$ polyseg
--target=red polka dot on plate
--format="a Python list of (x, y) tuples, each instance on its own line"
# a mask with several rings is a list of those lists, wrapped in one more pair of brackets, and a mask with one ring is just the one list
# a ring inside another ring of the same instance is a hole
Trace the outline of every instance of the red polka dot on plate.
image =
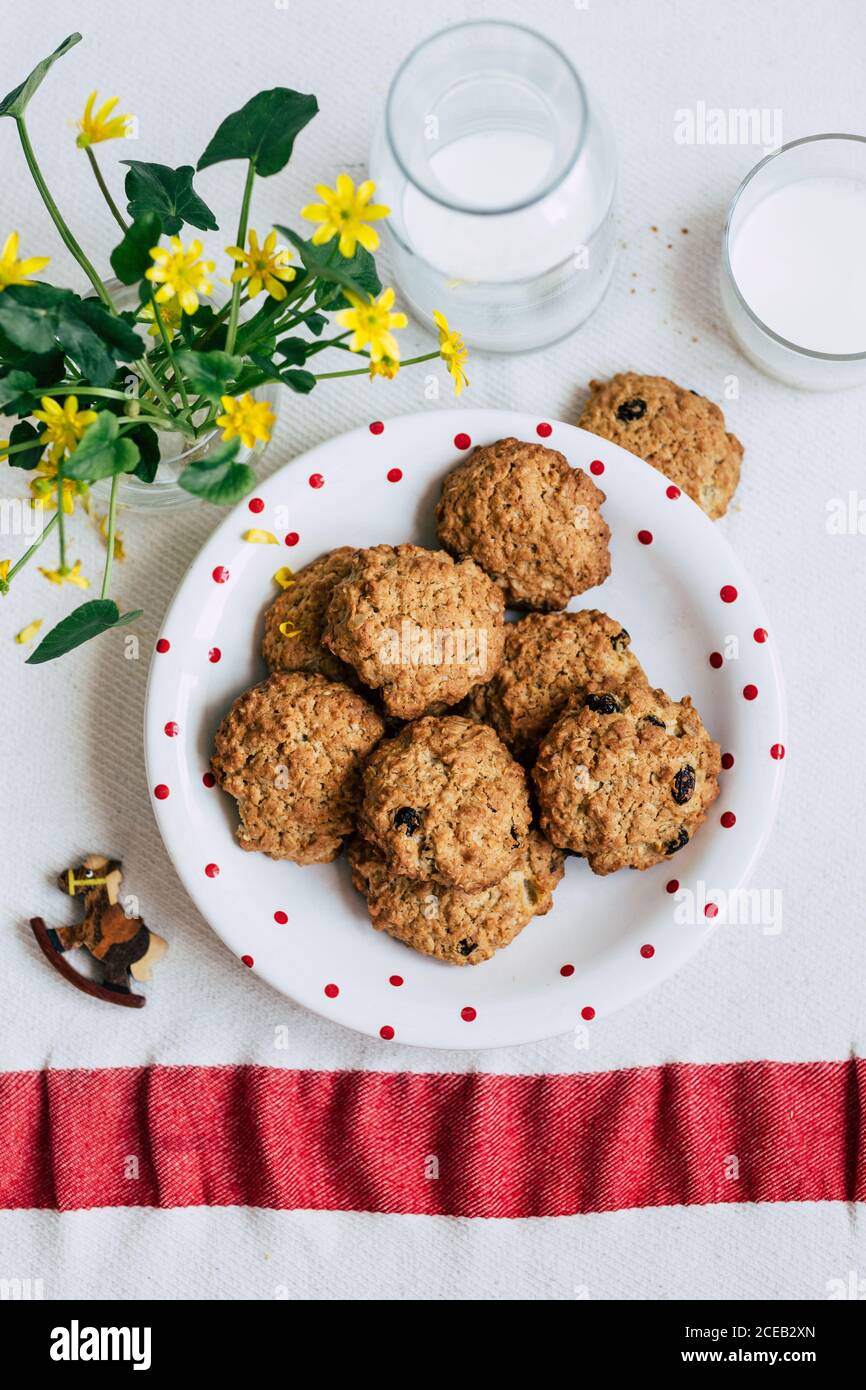
[(229, 570), (223, 566), (216, 566), (212, 572), (212, 577), (215, 582), (221, 584), (227, 582), (230, 576)]
[(752, 701), (756, 699), (758, 695), (758, 688), (753, 684), (747, 684), (743, 689), (743, 697), (748, 701)]
[(262, 498), (254, 497), (248, 503), (249, 511), (255, 514), (260, 514), (264, 509), (265, 504)]
[(536, 431), (539, 437), (544, 438), (548, 438), (552, 433), (552, 426), (547, 422), (541, 422), (536, 426)]
[(380, 1028), (379, 1033), (380, 1037), (384, 1040), (392, 1040), (394, 1037), (394, 1028), (389, 1025), (384, 1025)]
[(469, 449), (471, 445), (471, 438), (467, 433), (460, 432), (454, 436), (454, 446), (461, 450)]
[(170, 790), (168, 786), (164, 784), (157, 784), (154, 788), (154, 797), (159, 800), (164, 800), (168, 798), (170, 794)]
[(176, 737), (179, 732), (179, 726), (177, 722), (173, 721), (168, 721), (164, 727), (164, 732), (167, 737)]
[(339, 994), (339, 987), (333, 983), (329, 983), (324, 988), (324, 995), (330, 999), (336, 998)]
[(593, 460), (589, 466), (590, 472), (597, 477), (604, 473), (605, 469), (605, 466), (603, 462), (599, 460)]
[(377, 420), (369, 423), (369, 431), (374, 435), (381, 435), (384, 431), (385, 426), (382, 421)]
[(678, 499), (681, 495), (681, 490), (675, 485), (671, 484), (666, 489), (666, 495), (669, 499), (674, 500)]
[(208, 771), (203, 774), (202, 781), (204, 786), (209, 789), (214, 787), (216, 783), (216, 778), (212, 772)]
[(591, 1006), (584, 1006), (581, 1011), (581, 1017), (588, 1022), (595, 1018), (595, 1009)]
[(393, 975), (389, 977), (389, 983), (394, 987), (398, 987), (402, 986), (404, 982), (403, 977), (397, 975)]
[(637, 532), (637, 537), (640, 543), (644, 545), (650, 545), (653, 541), (653, 536), (651, 532), (647, 530), (641, 530)]
[(709, 901), (704, 908), (704, 914), (707, 919), (714, 919), (718, 914), (718, 904)]
[(733, 585), (725, 584), (720, 590), (720, 597), (723, 602), (728, 603), (733, 603), (738, 598), (738, 591)]
[(284, 542), (288, 546), (292, 547), (298, 544), (300, 538), (298, 532), (290, 532), (285, 535)]
[(655, 953), (655, 948), (650, 944), (643, 944), (640, 949), (640, 954), (642, 958), (649, 959), (653, 957)]
[(208, 659), (211, 664), (217, 664), (221, 659), (222, 654), (220, 649), (218, 647), (214, 647), (209, 650)]
[(722, 654), (714, 650), (709, 656), (709, 663), (713, 669), (720, 669), (724, 663), (724, 658)]
[(679, 889), (680, 885), (678, 880), (672, 879), (666, 883), (666, 889), (667, 893), (672, 894), (676, 893)]
[(170, 649), (170, 643), (168, 639), (164, 638), (160, 638), (156, 643), (156, 651), (161, 654), (167, 653)]
[(248, 968), (252, 968), (254, 964), (254, 958), (250, 955), (242, 955), (241, 960), (244, 965)]
[(732, 828), (736, 823), (736, 815), (732, 812), (724, 812), (720, 818), (720, 823), (722, 827), (727, 829)]
[(402, 471), (399, 467), (394, 467), (387, 471), (387, 480), (392, 483), (397, 483), (402, 479), (403, 475)]
[(786, 754), (785, 746), (779, 742), (771, 746), (770, 753), (771, 757), (775, 760), (783, 760)]
[(573, 964), (567, 963), (560, 967), (560, 975), (564, 977), (569, 977), (573, 975), (575, 968)]
[(286, 912), (282, 910), (278, 910), (274, 912), (273, 917), (275, 922), (280, 925), (285, 925), (288, 921), (288, 916)]
[(321, 489), (324, 485), (325, 480), (322, 474), (314, 473), (308, 478), (309, 486), (315, 490)]
[(461, 1009), (460, 1016), (463, 1021), (470, 1022), (474, 1021), (478, 1015), (476, 1009), (471, 1006), (466, 1006)]
[(735, 760), (734, 755), (730, 753), (724, 753), (721, 757), (721, 767), (725, 770), (729, 770), (734, 766)]
[(214, 878), (218, 877), (220, 872), (219, 867), (216, 863), (210, 863), (205, 866), (205, 874), (210, 878)]
[(768, 633), (766, 629), (758, 627), (754, 630), (753, 637), (755, 642), (759, 644), (764, 644), (768, 639)]

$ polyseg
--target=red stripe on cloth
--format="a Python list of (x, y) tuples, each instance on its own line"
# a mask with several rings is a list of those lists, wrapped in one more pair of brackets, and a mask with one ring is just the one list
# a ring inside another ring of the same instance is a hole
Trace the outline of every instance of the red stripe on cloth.
[(577, 1075), (418, 1074), (356, 1071), (292, 1071), (252, 1066), (43, 1071), (0, 1074), (0, 1207), (76, 1209), (110, 1206), (242, 1206), (510, 1218), (548, 1216), (672, 1204), (866, 1200), (866, 1154), (860, 1136), (866, 1089), (866, 1061), (676, 1065)]

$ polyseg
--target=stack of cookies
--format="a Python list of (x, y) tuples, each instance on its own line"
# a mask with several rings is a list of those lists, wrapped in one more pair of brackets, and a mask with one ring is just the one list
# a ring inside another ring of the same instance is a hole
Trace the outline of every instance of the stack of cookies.
[[(650, 686), (622, 625), (598, 610), (562, 611), (573, 597), (603, 582), (610, 572), (609, 530), (601, 512), (604, 494), (556, 450), (510, 438), (476, 450), (446, 477), (436, 512), (442, 551), (405, 544), (331, 550), (298, 572), (265, 614), (263, 654), (272, 675), (236, 700), (217, 732), (212, 766), (219, 783), (238, 801), (240, 846), (301, 864), (331, 862), (347, 842), (353, 882), (366, 899), (373, 925), (423, 953), (453, 964), (479, 964), (511, 941), (531, 919), (549, 912), (567, 851), (584, 857), (595, 874), (659, 863), (690, 841), (718, 790), (719, 752), (687, 698), (677, 702)], [(505, 608), (528, 610), (517, 622), (506, 622)]]

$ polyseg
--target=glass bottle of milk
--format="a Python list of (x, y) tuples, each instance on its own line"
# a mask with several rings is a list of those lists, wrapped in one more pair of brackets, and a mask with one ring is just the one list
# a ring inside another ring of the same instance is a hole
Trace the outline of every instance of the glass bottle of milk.
[(425, 322), (439, 308), (474, 348), (517, 353), (561, 339), (586, 320), (603, 297), (611, 276), (615, 249), (613, 206), (616, 181), (616, 152), (609, 125), (567, 57), (542, 36), (521, 26), (495, 21), (460, 23), (426, 40), (406, 59), (394, 78), (371, 152), (370, 172), (377, 185), (376, 200), (391, 206), (391, 217), (381, 225), (396, 280), (409, 307)]

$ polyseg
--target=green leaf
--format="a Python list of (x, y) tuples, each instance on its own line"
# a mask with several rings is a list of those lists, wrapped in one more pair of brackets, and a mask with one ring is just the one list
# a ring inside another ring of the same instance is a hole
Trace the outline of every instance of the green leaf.
[[(122, 620), (117, 605), (113, 600), (100, 599), (87, 601), (74, 610), (46, 634), (37, 648), (27, 660), (27, 664), (39, 664), (56, 659), (89, 640), (119, 625)], [(125, 620), (129, 621), (132, 615), (125, 615)]]
[(139, 462), (139, 449), (133, 441), (120, 435), (118, 418), (110, 411), (104, 409), (87, 429), (75, 449), (65, 462), (63, 471), (66, 477), (81, 481), (94, 481), (134, 470)]
[(133, 471), (134, 476), (148, 484), (153, 482), (160, 462), (161, 455), (157, 432), (150, 425), (141, 423), (127, 433), (126, 438), (132, 440), (139, 450), (140, 456), (138, 463)]
[(160, 216), (154, 210), (145, 210), (131, 225), (126, 232), (122, 241), (110, 254), (110, 261), (117, 278), (123, 283), (129, 285), (143, 279), (145, 271), (153, 264), (149, 251), (158, 244), (162, 229)]
[(116, 371), (114, 359), (99, 335), (92, 330), (88, 324), (74, 313), (65, 314), (62, 310), (63, 318), (57, 322), (57, 332), (65, 352), (72, 358), (82, 376), (95, 386), (107, 386), (112, 382)]
[(277, 354), (285, 359), (285, 366), (302, 366), (306, 359), (310, 348), (308, 340), (295, 336), (282, 339), (276, 346), (275, 350)]
[(130, 171), (126, 176), (125, 188), (130, 216), (137, 220), (146, 212), (154, 212), (160, 217), (164, 232), (169, 235), (177, 234), (184, 222), (201, 230), (218, 230), (218, 225), (212, 212), (195, 191), (192, 185), (194, 170), (192, 166), (182, 166), (176, 169), (164, 165), (133, 160), (124, 160)]
[(249, 466), (235, 461), (239, 448), (239, 440), (235, 439), (219, 446), (208, 458), (188, 465), (178, 479), (180, 486), (193, 495), (217, 505), (229, 505), (238, 501), (251, 490), (255, 483), (255, 474)]
[(253, 364), (266, 374), (266, 379), (278, 381), (297, 393), (308, 394), (313, 390), (317, 383), (316, 377), (307, 371), (292, 369), (283, 369), (271, 360), (261, 354), (251, 353), (249, 358)]
[(74, 293), (47, 285), (12, 286), (0, 295), (0, 330), (6, 339), (23, 352), (45, 357), (56, 351), (58, 343), (72, 358), (82, 374), (94, 385), (108, 385), (115, 375), (115, 360), (132, 361), (142, 355), (142, 344), (132, 329), (123, 319), (111, 314), (96, 300), (83, 300)]
[(76, 32), (68, 36), (53, 53), (36, 65), (24, 82), (6, 95), (0, 103), (0, 116), (6, 115), (17, 119), (22, 116), (30, 100), (44, 79), (53, 64), (81, 40), (81, 34)]
[(114, 358), (122, 362), (134, 362), (143, 355), (144, 346), (141, 338), (125, 318), (111, 313), (96, 299), (76, 300), (62, 308), (61, 314), (63, 318), (73, 315), (85, 323), (98, 335)]
[(250, 160), (260, 176), (267, 177), (277, 173), (286, 165), (291, 157), (296, 136), (318, 112), (316, 97), (280, 87), (260, 92), (239, 110), (231, 114), (221, 123), (198, 162), (198, 171), (220, 162), (239, 159)]
[(327, 324), (327, 319), (322, 313), (313, 313), (305, 316), (305, 323), (310, 332), (319, 337)]
[[(381, 289), (372, 256), (360, 247), (356, 248), (355, 256), (348, 259), (333, 253), (328, 249), (322, 251), (287, 227), (276, 225), (276, 230), (287, 238), (296, 248), (307, 271), (319, 281), (348, 290), (365, 300)], [(326, 292), (320, 283), (316, 285), (316, 301), (330, 313), (337, 307), (346, 307), (346, 302), (337, 290), (333, 292), (335, 297), (326, 303), (321, 302)]]
[[(363, 297), (373, 298), (379, 295), (382, 289), (382, 285), (377, 273), (375, 261), (372, 255), (358, 244), (352, 258), (344, 258), (338, 252), (334, 262), (359, 287)], [(316, 305), (330, 313), (351, 306), (339, 286), (320, 281), (316, 285), (314, 298)]]
[[(34, 376), (26, 370), (13, 369), (0, 378), (0, 412), (10, 415), (18, 412), (20, 398), (27, 395), (36, 384)], [(28, 404), (26, 400), (22, 403), (26, 406)], [(21, 413), (29, 413), (28, 409)]]
[(176, 360), (179, 368), (188, 384), (195, 393), (205, 395), (214, 400), (218, 400), (230, 383), (236, 381), (243, 368), (243, 361), (241, 357), (228, 354), (222, 351), (209, 351), (199, 352), (185, 349), (176, 353)]
[(8, 459), (8, 465), (28, 471), (35, 469), (41, 457), (44, 445), (42, 439), (44, 429), (37, 429), (28, 421), (22, 421), (13, 426), (10, 432), (9, 443), (13, 445), (32, 443), (33, 447), (12, 455)]
[(14, 288), (9, 288), (0, 295), (0, 328), (5, 336), (15, 347), (31, 353), (46, 354), (56, 348), (56, 310), (53, 305), (45, 307), (23, 302), (14, 295)]

